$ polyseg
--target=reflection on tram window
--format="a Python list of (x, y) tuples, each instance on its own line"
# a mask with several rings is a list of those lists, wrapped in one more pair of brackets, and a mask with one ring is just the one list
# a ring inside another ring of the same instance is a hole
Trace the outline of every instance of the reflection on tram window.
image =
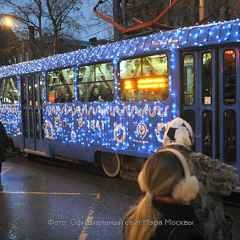
[(26, 102), (28, 105), (29, 106), (33, 106), (34, 100), (35, 102), (34, 95), (34, 81), (35, 75), (33, 74), (28, 74), (30, 75), (25, 75), (24, 78), (26, 82), (25, 88), (26, 87), (25, 91), (26, 95), (27, 99), (26, 97)]
[(35, 117), (35, 137), (39, 139), (40, 137), (41, 129), (40, 128), (40, 124), (39, 111), (37, 110), (35, 110), (35, 115), (34, 113)]
[(213, 138), (212, 135), (212, 115), (211, 111), (205, 111), (203, 112), (202, 121), (202, 149), (203, 153), (209, 156), (212, 156)]
[(31, 110), (33, 109), (29, 110), (29, 125), (30, 137), (32, 138), (34, 135), (34, 124), (33, 120), (34, 122), (33, 114), (33, 110)]
[(25, 137), (28, 137), (28, 131), (29, 127), (28, 120), (28, 116), (27, 112), (23, 107), (23, 121), (24, 119), (23, 124), (23, 132)]
[(19, 101), (19, 93), (17, 87), (17, 82), (16, 77), (11, 77), (9, 78), (5, 78), (1, 79), (1, 103), (14, 104), (18, 103)]
[(79, 100), (84, 102), (93, 101), (112, 101), (113, 99), (113, 68), (112, 63), (103, 63), (101, 64), (97, 64), (88, 66), (84, 66), (79, 68), (78, 87)]
[(48, 101), (51, 103), (56, 103), (71, 102), (73, 99), (73, 84), (74, 72), (72, 68), (66, 68), (68, 69), (53, 70), (55, 71), (48, 72), (47, 77), (48, 75)]
[(160, 55), (156, 55), (139, 58), (134, 59), (130, 59), (121, 61), (120, 65), (121, 93), (121, 99), (124, 101), (139, 101), (144, 100), (148, 101), (167, 100), (169, 91), (168, 78), (168, 60), (166, 54), (162, 54)]
[(236, 101), (236, 54), (234, 50), (226, 50), (224, 53), (223, 79), (224, 101), (225, 104), (234, 104)]
[(207, 105), (211, 105), (212, 101), (212, 53), (208, 52), (202, 55), (202, 100), (203, 104)]
[(34, 93), (35, 91), (34, 96), (35, 94), (34, 99), (36, 108), (37, 107), (37, 105), (38, 107), (41, 102), (41, 96), (42, 86), (40, 84), (40, 76), (41, 78), (40, 74), (35, 74), (34, 79)]
[(237, 139), (237, 135), (236, 120), (236, 116), (235, 111), (231, 110), (228, 110), (224, 112), (224, 160), (228, 163), (234, 164), (236, 161), (236, 150), (237, 142), (236, 144)]
[(184, 104), (187, 105), (192, 105), (194, 102), (195, 93), (194, 95), (195, 88), (195, 77), (194, 72), (195, 74), (194, 67), (194, 56), (189, 54), (184, 56)]
[(133, 79), (141, 77), (141, 58), (137, 58), (135, 59), (129, 59), (125, 60), (120, 63), (120, 73), (121, 79)]

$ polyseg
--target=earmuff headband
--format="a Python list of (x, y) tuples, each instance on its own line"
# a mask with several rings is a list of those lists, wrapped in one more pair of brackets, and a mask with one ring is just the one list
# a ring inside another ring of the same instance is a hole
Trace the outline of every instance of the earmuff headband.
[(175, 149), (165, 148), (165, 149), (158, 151), (161, 152), (170, 152), (174, 154), (179, 160), (182, 166), (184, 171), (185, 177), (186, 178), (191, 176), (190, 170), (186, 159), (183, 154), (176, 150)]
[(185, 124), (184, 122), (182, 125), (183, 126), (184, 126), (188, 133), (190, 140), (193, 146), (194, 143), (193, 138), (193, 137), (189, 129)]

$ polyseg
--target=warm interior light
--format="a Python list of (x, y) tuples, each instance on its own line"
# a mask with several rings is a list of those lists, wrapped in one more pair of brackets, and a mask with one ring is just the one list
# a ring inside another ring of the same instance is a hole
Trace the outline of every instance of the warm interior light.
[(227, 62), (231, 62), (235, 61), (236, 55), (234, 50), (227, 50), (224, 52), (224, 56), (225, 60), (229, 61)]
[(126, 90), (138, 89), (140, 90), (147, 89), (156, 90), (161, 89), (168, 88), (168, 80), (167, 76), (163, 75), (165, 76), (149, 77), (140, 78), (135, 80), (133, 79), (128, 79), (123, 81), (123, 89)]
[(55, 92), (50, 92), (48, 97), (48, 101), (51, 103), (55, 103), (56, 101), (56, 96)]
[(234, 55), (235, 57), (235, 52), (232, 50), (226, 50), (224, 53), (227, 55)]
[(150, 77), (138, 79), (137, 84), (137, 88), (140, 89), (159, 89), (166, 88), (168, 87), (168, 83), (167, 78), (166, 76), (161, 76), (157, 77)]
[(127, 90), (134, 89), (135, 87), (134, 81), (130, 80), (125, 80), (124, 83), (124, 89)]

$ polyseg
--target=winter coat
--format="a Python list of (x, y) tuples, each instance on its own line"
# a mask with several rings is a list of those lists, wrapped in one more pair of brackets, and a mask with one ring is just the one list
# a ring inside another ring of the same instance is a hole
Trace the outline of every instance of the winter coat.
[(159, 212), (160, 216), (159, 223), (154, 235), (151, 238), (151, 240), (180, 240), (178, 239), (185, 240), (204, 240), (198, 220), (196, 216), (192, 207), (191, 206), (176, 204), (168, 204), (164, 203), (154, 202), (154, 206)]

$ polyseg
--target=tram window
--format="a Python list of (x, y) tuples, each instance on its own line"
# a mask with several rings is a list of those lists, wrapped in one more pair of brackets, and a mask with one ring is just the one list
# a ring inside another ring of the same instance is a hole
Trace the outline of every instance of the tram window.
[(19, 99), (19, 93), (17, 87), (17, 82), (16, 77), (12, 77), (8, 78), (3, 78), (1, 82), (1, 103), (11, 104), (15, 104), (18, 103)]
[(28, 137), (28, 133), (29, 135), (28, 131), (29, 127), (28, 120), (28, 115), (26, 110), (24, 108), (23, 111), (23, 121), (24, 119), (23, 128), (24, 136), (27, 137)]
[(93, 101), (112, 101), (113, 99), (113, 68), (112, 63), (103, 63), (101, 64), (97, 64), (89, 66), (84, 66), (79, 68), (78, 86), (79, 100), (84, 102)]
[(231, 110), (228, 110), (224, 112), (224, 160), (228, 163), (233, 163), (233, 165), (236, 161), (236, 149), (237, 143), (236, 145), (237, 137), (236, 116), (235, 111)]
[(203, 153), (209, 156), (212, 156), (212, 150), (213, 144), (212, 146), (213, 141), (212, 130), (212, 112), (210, 111), (204, 111), (202, 117), (202, 137), (202, 149)]
[(48, 101), (52, 103), (72, 102), (73, 98), (73, 86), (74, 72), (72, 68), (68, 68), (64, 69), (56, 70), (48, 72), (47, 76), (48, 80)]
[(138, 58), (134, 59), (129, 59), (125, 60), (120, 63), (120, 73), (121, 79), (131, 79), (140, 78), (141, 76), (141, 58)]
[(160, 55), (156, 55), (139, 58), (133, 59), (129, 59), (121, 61), (120, 65), (121, 97), (122, 101), (139, 101), (144, 100), (148, 101), (167, 100), (169, 91), (168, 78), (168, 60), (166, 54), (162, 54)]
[(33, 120), (34, 122), (33, 115), (33, 110), (31, 110), (33, 109), (29, 110), (29, 133), (31, 134), (29, 134), (31, 138), (34, 136), (34, 127), (33, 129), (34, 125)]
[(194, 95), (195, 88), (195, 80), (194, 61), (194, 56), (189, 54), (184, 56), (184, 104), (187, 105), (192, 105), (194, 102), (195, 93)]
[(39, 110), (35, 110), (35, 130), (36, 138), (38, 138), (38, 140), (41, 136), (41, 123), (40, 125), (41, 121), (40, 112)]
[(211, 105), (212, 101), (212, 53), (208, 52), (202, 55), (202, 103), (206, 105)]
[(35, 97), (34, 102), (35, 100), (35, 106), (39, 106), (40, 103), (41, 105), (41, 99), (42, 85), (40, 83), (41, 79), (40, 81), (41, 77), (40, 74), (35, 74), (35, 78), (34, 87)]
[(223, 75), (224, 99), (224, 103), (227, 104), (235, 104), (236, 100), (236, 54), (234, 50), (226, 50), (224, 53), (224, 60)]
[(28, 102), (29, 106), (33, 106), (34, 100), (34, 75), (29, 75), (25, 78), (27, 78), (28, 86)]

